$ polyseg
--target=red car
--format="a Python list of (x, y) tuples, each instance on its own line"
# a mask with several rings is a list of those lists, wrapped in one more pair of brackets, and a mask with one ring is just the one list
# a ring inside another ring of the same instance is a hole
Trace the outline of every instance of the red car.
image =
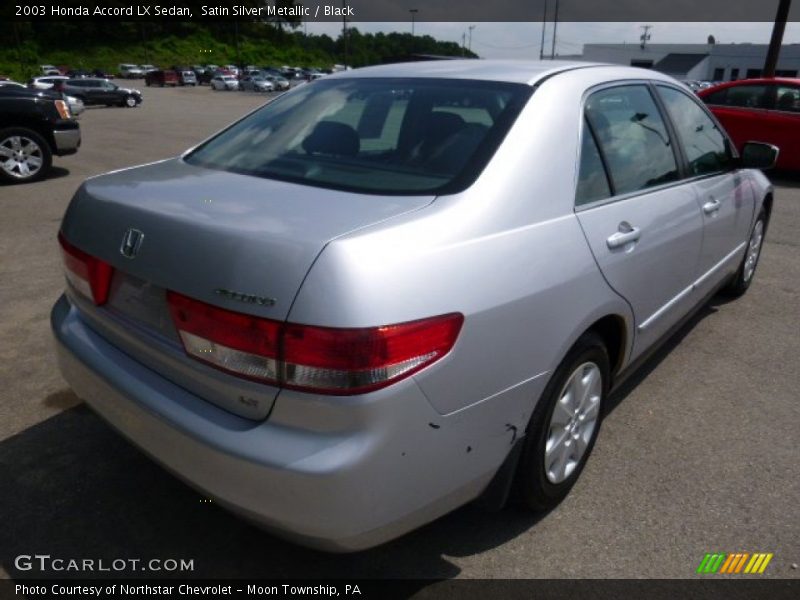
[(148, 86), (158, 86), (162, 87), (167, 86), (177, 86), (180, 82), (178, 73), (173, 70), (155, 70), (149, 71), (145, 74), (145, 84)]
[(800, 78), (770, 78), (768, 79), (750, 79), (725, 83), (701, 91), (697, 94), (709, 107), (730, 135), (740, 152), (746, 141), (757, 141), (771, 143), (781, 149), (776, 167), (784, 169), (800, 170)]

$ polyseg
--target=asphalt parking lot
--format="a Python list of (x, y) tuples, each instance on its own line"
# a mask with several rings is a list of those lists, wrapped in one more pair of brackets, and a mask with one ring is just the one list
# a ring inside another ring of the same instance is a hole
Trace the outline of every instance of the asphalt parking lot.
[(797, 515), (800, 495), (800, 398), (797, 391), (800, 346), (800, 178), (778, 177), (774, 210), (756, 280), (744, 298), (730, 303), (715, 299), (682, 329), (616, 397), (586, 470), (566, 502), (548, 515), (534, 516), (513, 508), (493, 514), (470, 505), (390, 544), (355, 555), (325, 555), (280, 541), (210, 504), (118, 437), (71, 392), (57, 371), (49, 329), (49, 311), (64, 286), (55, 234), (71, 195), (84, 178), (114, 169), (174, 156), (266, 100), (265, 96), (200, 88), (150, 89), (137, 82), (146, 99), (138, 109), (91, 107), (80, 118), (84, 143), (77, 155), (54, 159), (55, 169), (47, 181), (21, 186), (0, 187), (0, 576), (25, 576), (13, 567), (16, 555), (41, 553), (70, 558), (194, 558), (194, 577), (323, 577), (454, 578), (691, 577), (706, 552), (771, 552), (775, 555), (764, 576), (800, 578), (800, 519)]

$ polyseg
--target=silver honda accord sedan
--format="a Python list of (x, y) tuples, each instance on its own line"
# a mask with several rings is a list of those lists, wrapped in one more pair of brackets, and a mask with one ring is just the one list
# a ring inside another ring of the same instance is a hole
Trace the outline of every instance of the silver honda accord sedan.
[(753, 280), (773, 201), (773, 189), (759, 169), (773, 165), (778, 149), (752, 142), (739, 154), (716, 120), (685, 86), (652, 70), (565, 62), (445, 61), (359, 69), (301, 86), (257, 110), (179, 157), (88, 179), (75, 193), (59, 233), (67, 285), (51, 314), (61, 371), (77, 394), (124, 436), (213, 501), (299, 543), (335, 551), (355, 551), (387, 541), (478, 498), (497, 507), (514, 497), (536, 511), (554, 507), (569, 493), (593, 449), (609, 393), (660, 343), (716, 291), (742, 295)]

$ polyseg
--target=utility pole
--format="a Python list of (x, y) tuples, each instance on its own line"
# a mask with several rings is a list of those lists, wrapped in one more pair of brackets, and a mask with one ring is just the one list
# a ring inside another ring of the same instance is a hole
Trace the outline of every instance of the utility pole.
[(465, 30), (462, 34), (462, 57), (464, 57), (466, 53), (466, 32)]
[(652, 25), (644, 25), (640, 28), (644, 31), (640, 37), (640, 49), (644, 50), (648, 41), (651, 39), (649, 32), (653, 27)]
[(544, 0), (544, 5), (542, 21), (542, 27), (540, 48), (540, 52), (539, 59), (543, 60), (544, 58), (545, 34), (546, 30), (547, 4), (548, 6), (547, 0)]
[(17, 56), (20, 67), (20, 78), (26, 77), (25, 68), (21, 47), (19, 34), (17, 28), (17, 22), (12, 20), (12, 26), (15, 39), (17, 52)]
[(347, 24), (345, 0), (342, 0), (343, 14), (343, 23), (342, 32), (344, 48), (344, 64), (345, 70), (347, 69), (349, 60), (348, 53)]
[(762, 75), (764, 77), (774, 77), (782, 43), (789, 12), (791, 4), (791, 0), (781, 0), (777, 12), (769, 48)]
[(242, 68), (240, 51), (239, 34), (239, 29), (238, 20), (235, 20), (235, 39), (237, 59), (237, 68)]
[(417, 13), (419, 12), (418, 9), (409, 9), (409, 13), (411, 14), (411, 34), (413, 38), (415, 34), (415, 18)]
[(470, 25), (468, 29), (469, 29), (469, 33), (468, 50), (471, 54), (471, 49), (472, 33), (476, 26), (474, 25)]
[(556, 51), (557, 28), (558, 22), (559, 0), (555, 0), (555, 10), (554, 19), (553, 34), (551, 54), (551, 60), (555, 59)]
[(547, 0), (544, 0), (544, 9), (542, 12), (542, 42), (539, 46), (539, 60), (544, 60), (544, 33), (547, 28)]
[(145, 64), (149, 64), (149, 57), (147, 41), (145, 30), (145, 24), (146, 23), (142, 22), (141, 27), (142, 38), (143, 44)]

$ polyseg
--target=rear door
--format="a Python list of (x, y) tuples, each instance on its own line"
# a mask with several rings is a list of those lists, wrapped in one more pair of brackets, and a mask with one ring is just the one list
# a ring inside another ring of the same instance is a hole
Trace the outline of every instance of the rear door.
[(702, 245), (703, 222), (692, 185), (682, 182), (674, 142), (648, 85), (643, 82), (602, 88), (591, 93), (586, 100), (580, 173), (576, 198), (576, 213), (598, 265), (607, 281), (632, 307), (637, 326), (633, 354), (638, 355), (655, 341), (685, 314), (692, 305), (692, 289)]
[(91, 104), (102, 104), (106, 102), (103, 89), (100, 85), (101, 81), (96, 79), (85, 79), (82, 86), (85, 88), (85, 95)]
[(728, 273), (732, 264), (738, 263), (744, 250), (745, 242), (748, 238), (755, 205), (752, 191), (745, 176), (735, 168), (735, 161), (726, 137), (702, 105), (684, 91), (672, 86), (658, 84), (657, 89), (673, 125), (686, 162), (687, 174), (695, 191), (702, 213), (704, 225), (703, 245), (698, 267), (698, 291), (708, 291)]

